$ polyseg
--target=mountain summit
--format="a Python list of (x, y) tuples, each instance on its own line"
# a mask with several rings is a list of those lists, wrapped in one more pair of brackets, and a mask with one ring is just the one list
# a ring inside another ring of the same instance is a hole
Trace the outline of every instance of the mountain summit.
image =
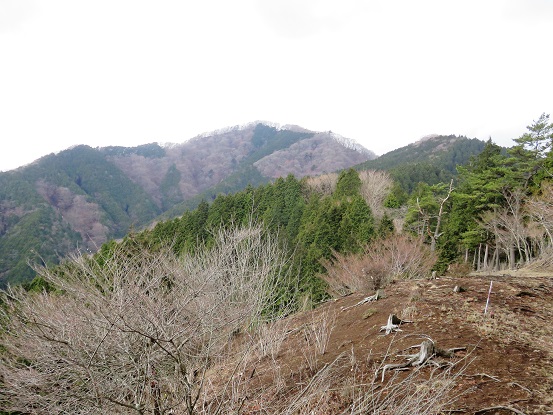
[[(300, 177), (307, 175), (316, 175), (343, 169), (376, 157), (374, 153), (351, 140), (330, 132), (314, 132), (295, 126), (281, 126), (277, 124), (265, 122), (254, 122), (245, 125), (230, 127), (201, 134), (180, 144), (153, 144), (134, 148), (108, 147), (99, 150), (131, 179), (145, 189), (163, 211), (179, 201), (184, 201), (225, 181), (232, 175), (240, 175), (240, 181), (244, 185), (261, 183), (272, 179), (290, 174)], [(239, 185), (238, 188), (230, 188), (225, 190), (234, 191), (244, 187)]]

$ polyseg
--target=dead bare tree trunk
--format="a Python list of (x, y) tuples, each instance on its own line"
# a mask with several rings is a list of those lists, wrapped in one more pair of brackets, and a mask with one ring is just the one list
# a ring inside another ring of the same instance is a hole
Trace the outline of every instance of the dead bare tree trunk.
[(449, 187), (447, 194), (440, 202), (439, 210), (437, 216), (437, 220), (435, 228), (433, 233), (431, 236), (431, 251), (435, 251), (436, 247), (437, 240), (441, 235), (440, 231), (441, 227), (441, 223), (444, 212), (444, 206), (447, 201), (450, 197), (453, 190), (453, 179), (451, 179)]

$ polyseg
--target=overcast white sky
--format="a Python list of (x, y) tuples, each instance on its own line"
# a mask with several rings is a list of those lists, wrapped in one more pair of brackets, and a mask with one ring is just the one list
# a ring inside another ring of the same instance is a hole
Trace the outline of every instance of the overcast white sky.
[(194, 1), (174, 0), (0, 0), (0, 170), (6, 171), (76, 144), (133, 146), (151, 142), (182, 142), (205, 131), (261, 120), (296, 125), (319, 131), (330, 130), (356, 140), (379, 155), (431, 134), (455, 134), (487, 139), (510, 146), (541, 113), (553, 113), (553, 0), (214, 0)]

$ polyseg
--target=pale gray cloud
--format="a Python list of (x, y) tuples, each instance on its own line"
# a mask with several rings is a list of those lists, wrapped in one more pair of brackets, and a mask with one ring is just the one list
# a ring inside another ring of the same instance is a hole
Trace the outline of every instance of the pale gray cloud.
[(0, 0), (0, 33), (5, 33), (20, 29), (22, 23), (36, 12), (36, 0)]
[(379, 1), (370, 2), (359, 0), (343, 0), (339, 1), (331, 0), (283, 0), (275, 1), (257, 0), (257, 6), (262, 17), (273, 30), (279, 35), (292, 38), (300, 38), (316, 34), (325, 31), (335, 31), (347, 26), (350, 21), (366, 13), (368, 9), (378, 9)]
[(181, 142), (202, 132), (261, 119), (284, 124), (295, 124), (318, 131), (331, 130), (358, 141), (380, 155), (432, 133), (461, 134), (510, 145), (541, 112), (553, 113), (550, 46), (553, 0), (221, 0), (197, 1), (165, 0), (0, 0), (0, 22), (8, 32), (0, 35), (0, 138), (5, 145), (0, 152), (0, 171), (16, 167), (53, 151), (58, 151), (75, 144), (132, 146), (154, 141)]
[(507, 0), (503, 5), (503, 14), (514, 21), (522, 22), (527, 21), (539, 22), (539, 21), (551, 23), (553, 16), (553, 1), (549, 0)]

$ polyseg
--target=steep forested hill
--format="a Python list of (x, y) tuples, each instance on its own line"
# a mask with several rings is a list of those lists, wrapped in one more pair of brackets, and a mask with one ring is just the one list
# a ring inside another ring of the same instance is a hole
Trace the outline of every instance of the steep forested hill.
[(131, 227), (139, 228), (144, 227), (165, 211), (170, 217), (180, 214), (187, 208), (183, 203), (199, 195), (212, 200), (218, 194), (239, 191), (249, 184), (258, 185), (291, 173), (299, 177), (344, 169), (374, 157), (372, 152), (336, 134), (315, 132), (292, 126), (279, 127), (265, 123), (255, 122), (244, 126), (231, 128), (201, 135), (183, 143), (163, 146), (156, 143), (131, 148), (121, 147), (92, 148), (87, 146), (78, 146), (42, 158), (29, 165), (10, 172), (0, 173), (0, 285), (28, 280), (34, 273), (28, 265), (29, 261), (55, 263), (59, 258), (76, 249), (95, 251), (106, 240), (123, 237)]
[(479, 154), (484, 148), (486, 142), (476, 139), (470, 139), (464, 136), (446, 135), (432, 135), (406, 146), (387, 153), (375, 159), (364, 162), (355, 167), (360, 170), (369, 169), (387, 170), (406, 192), (410, 193), (420, 181), (431, 185), (441, 182), (447, 182), (458, 173), (456, 169), (458, 165), (466, 164), (472, 156)]

